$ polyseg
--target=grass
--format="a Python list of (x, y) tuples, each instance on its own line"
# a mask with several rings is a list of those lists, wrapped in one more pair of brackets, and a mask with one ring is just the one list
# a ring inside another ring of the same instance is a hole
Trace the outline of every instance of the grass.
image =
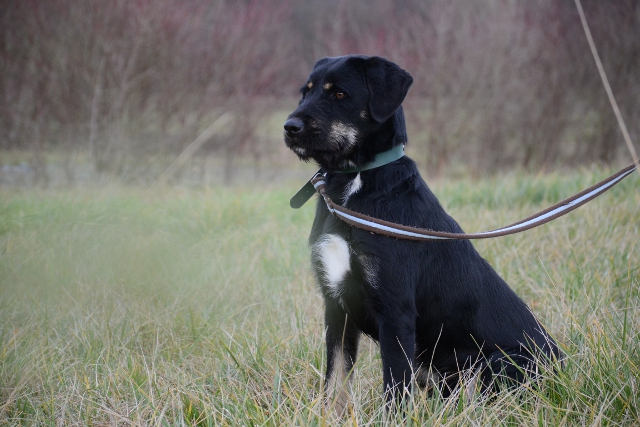
[[(322, 302), (311, 275), (306, 240), (313, 216), (312, 205), (292, 211), (287, 202), (300, 183), (280, 188), (182, 189), (146, 190), (123, 188), (60, 190), (0, 190), (0, 425), (148, 425), (253, 426), (396, 425), (403, 420), (382, 410), (380, 361), (377, 346), (364, 338), (352, 386), (353, 410), (346, 420), (323, 416), (319, 396), (324, 368)], [(406, 425), (609, 425), (639, 425), (640, 414), (640, 192), (634, 175), (606, 194), (563, 219), (519, 235), (474, 243), (523, 298), (563, 346), (568, 356), (563, 371), (546, 373), (539, 387), (503, 393), (488, 403), (475, 398), (446, 400), (415, 392)], [(584, 170), (563, 175), (531, 176), (516, 173), (479, 181), (464, 179), (432, 185), (443, 203), (468, 232), (485, 230), (518, 220), (604, 178), (608, 171)]]

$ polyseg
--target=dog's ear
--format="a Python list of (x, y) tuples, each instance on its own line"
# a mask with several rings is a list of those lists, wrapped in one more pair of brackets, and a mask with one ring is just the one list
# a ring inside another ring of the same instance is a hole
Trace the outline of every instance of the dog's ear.
[(331, 58), (329, 57), (325, 57), (318, 60), (313, 67), (313, 69), (315, 69), (325, 64), (331, 60)]
[(373, 57), (365, 59), (365, 70), (366, 80), (369, 91), (369, 111), (372, 118), (377, 122), (381, 123), (389, 119), (401, 105), (413, 81), (412, 76), (406, 71), (400, 68), (397, 64), (380, 57)]

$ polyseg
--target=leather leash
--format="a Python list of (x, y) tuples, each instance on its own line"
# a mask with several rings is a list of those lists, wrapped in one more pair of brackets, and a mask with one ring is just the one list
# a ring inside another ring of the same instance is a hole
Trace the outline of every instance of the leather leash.
[(574, 210), (603, 193), (632, 173), (636, 168), (635, 162), (611, 176), (579, 193), (560, 202), (532, 216), (507, 226), (489, 231), (467, 234), (436, 231), (393, 223), (368, 216), (348, 209), (333, 202), (326, 193), (325, 174), (319, 172), (310, 180), (316, 191), (323, 197), (329, 211), (337, 217), (352, 226), (374, 233), (400, 239), (424, 241), (425, 240), (443, 240), (482, 239), (505, 236), (528, 230), (553, 220)]

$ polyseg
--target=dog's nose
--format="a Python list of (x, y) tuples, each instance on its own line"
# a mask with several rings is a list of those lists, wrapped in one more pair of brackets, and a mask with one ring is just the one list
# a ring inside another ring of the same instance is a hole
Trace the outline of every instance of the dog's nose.
[(304, 127), (304, 123), (300, 119), (293, 117), (294, 118), (290, 118), (285, 122), (284, 127), (284, 128), (287, 133), (287, 134), (292, 135), (296, 134), (302, 131)]

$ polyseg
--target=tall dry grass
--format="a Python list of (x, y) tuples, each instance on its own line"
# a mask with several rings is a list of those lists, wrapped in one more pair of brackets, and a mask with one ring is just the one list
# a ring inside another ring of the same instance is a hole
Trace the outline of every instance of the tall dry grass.
[[(253, 188), (142, 191), (122, 188), (64, 191), (0, 191), (0, 425), (356, 425), (361, 426), (401, 424), (400, 417), (382, 411), (380, 360), (376, 344), (364, 338), (352, 385), (353, 409), (348, 419), (338, 421), (322, 413), (319, 394), (324, 366), (322, 303), (311, 274), (306, 239), (314, 213), (310, 205), (298, 211), (288, 208), (288, 198), (297, 188), (295, 183), (285, 189)], [(522, 296), (562, 345), (568, 357), (563, 371), (545, 373), (540, 385), (502, 394), (489, 402), (474, 398), (445, 400), (418, 390), (413, 396), (406, 425), (638, 425), (640, 414), (640, 282), (638, 177), (633, 176), (605, 195), (564, 218), (520, 235), (475, 243), (478, 249)], [(436, 194), (467, 231), (488, 229), (519, 219), (605, 177), (606, 171), (584, 170), (566, 175), (531, 176), (518, 173), (482, 180), (461, 179), (433, 184)]]

